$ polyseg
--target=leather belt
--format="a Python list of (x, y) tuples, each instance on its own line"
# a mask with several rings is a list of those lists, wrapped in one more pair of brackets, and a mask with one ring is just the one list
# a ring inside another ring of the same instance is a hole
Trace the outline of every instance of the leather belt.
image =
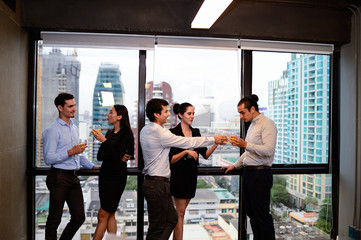
[(78, 170), (70, 170), (62, 169), (51, 167), (51, 170), (56, 172), (60, 172), (66, 174), (73, 175), (77, 176)]
[(264, 170), (272, 168), (269, 166), (260, 165), (262, 166), (244, 166), (243, 169), (248, 170)]
[(158, 176), (152, 176), (146, 175), (145, 178), (147, 180), (161, 181), (165, 182), (169, 182), (170, 180), (169, 178)]

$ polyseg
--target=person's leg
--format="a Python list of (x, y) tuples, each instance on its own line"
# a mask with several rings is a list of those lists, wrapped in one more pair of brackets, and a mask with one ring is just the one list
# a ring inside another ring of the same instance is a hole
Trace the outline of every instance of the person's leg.
[(246, 186), (248, 197), (246, 208), (247, 214), (250, 218), (252, 228), (255, 240), (266, 240), (270, 239), (271, 240), (275, 239), (275, 235), (273, 221), (272, 217), (270, 213), (270, 192), (273, 182), (272, 174), (271, 170), (258, 170), (252, 171), (247, 171), (246, 177), (247, 181)]
[(80, 182), (77, 176), (73, 175), (69, 180), (72, 185), (68, 192), (66, 200), (69, 210), (71, 217), (70, 221), (69, 222), (63, 232), (60, 238), (60, 240), (71, 240), (81, 226), (85, 220), (84, 206), (84, 202)]
[[(145, 180), (142, 187), (147, 202), (148, 210), (148, 217), (149, 225), (146, 240), (168, 240), (169, 237), (174, 227), (177, 223), (177, 214), (174, 208), (169, 189), (169, 183), (158, 181), (149, 180)], [(173, 222), (169, 223), (169, 219), (173, 219)]]
[(63, 178), (66, 177), (59, 173), (51, 170), (48, 175), (46, 181), (47, 186), (50, 192), (49, 207), (49, 214), (47, 218), (45, 233), (45, 240), (57, 240), (57, 229), (61, 221), (61, 218), (63, 213), (63, 209), (67, 193), (68, 185), (67, 187), (66, 182)]
[(117, 226), (115, 217), (115, 213), (111, 213), (108, 219), (108, 223), (107, 230), (108, 233), (112, 233), (116, 234), (117, 232)]
[(174, 197), (174, 201), (176, 206), (176, 210), (178, 215), (178, 221), (176, 227), (174, 228), (173, 235), (173, 240), (182, 240), (183, 238), (183, 226), (185, 211), (191, 199), (182, 199)]
[(110, 213), (106, 211), (101, 208), (100, 207), (98, 214), (98, 222), (94, 235), (93, 240), (99, 240), (103, 239), (104, 234), (106, 229), (107, 229), (108, 225), (108, 220), (111, 214), (112, 213)]

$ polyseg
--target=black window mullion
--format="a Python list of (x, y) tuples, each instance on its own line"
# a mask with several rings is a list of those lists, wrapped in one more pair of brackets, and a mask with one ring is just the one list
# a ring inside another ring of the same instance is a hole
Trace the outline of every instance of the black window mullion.
[(138, 104), (138, 166), (137, 164), (138, 171), (137, 184), (138, 188), (137, 195), (137, 240), (141, 240), (144, 239), (144, 195), (142, 189), (144, 178), (141, 170), (144, 168), (144, 161), (142, 153), (139, 139), (140, 135), (140, 130), (144, 127), (145, 123), (145, 99), (146, 69), (146, 50), (139, 50), (139, 81)]

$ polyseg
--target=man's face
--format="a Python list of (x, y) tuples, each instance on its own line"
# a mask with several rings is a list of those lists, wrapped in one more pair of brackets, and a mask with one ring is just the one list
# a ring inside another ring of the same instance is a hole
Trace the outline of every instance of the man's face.
[(58, 107), (59, 112), (59, 116), (61, 116), (67, 118), (73, 118), (75, 117), (76, 107), (75, 99), (71, 99), (69, 100), (65, 100), (65, 103), (63, 107), (60, 104)]
[(161, 125), (165, 124), (166, 122), (167, 124), (167, 119), (169, 115), (170, 115), (168, 111), (168, 107), (166, 106), (162, 106), (162, 109), (161, 114), (157, 113), (155, 113), (156, 122)]
[(254, 111), (255, 113), (255, 109), (252, 105), (250, 112), (247, 108), (245, 108), (244, 104), (242, 104), (237, 107), (238, 109), (239, 115), (240, 113), (240, 118), (245, 122), (247, 122), (252, 121), (254, 117), (253, 118)]

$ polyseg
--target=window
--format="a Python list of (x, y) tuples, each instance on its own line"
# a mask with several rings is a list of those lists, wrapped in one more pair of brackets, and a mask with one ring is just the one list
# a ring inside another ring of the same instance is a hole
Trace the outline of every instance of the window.
[[(42, 132), (56, 119), (58, 112), (53, 102), (58, 93), (65, 92), (73, 94), (75, 98), (77, 106), (77, 110), (75, 118), (75, 123), (79, 129), (79, 137), (82, 141), (86, 141), (88, 146), (84, 153), (90, 161), (96, 164), (98, 162), (96, 156), (100, 143), (93, 138), (91, 132), (93, 125), (100, 125), (102, 133), (105, 135), (106, 131), (113, 127), (107, 123), (107, 113), (114, 104), (124, 104), (128, 109), (129, 116), (132, 129), (135, 136), (135, 150), (137, 150), (137, 134), (138, 120), (137, 122), (138, 81), (134, 81), (138, 76), (138, 51), (134, 50), (104, 49), (84, 48), (62, 48), (55, 46), (43, 45), (42, 41), (39, 41), (39, 54), (38, 58), (39, 66), (37, 84), (38, 89), (36, 138), (37, 142), (36, 153), (36, 167), (49, 167), (44, 163), (41, 139)], [(135, 152), (135, 160), (129, 160), (128, 165), (133, 167), (137, 165), (137, 152)]]
[[(148, 100), (153, 97), (156, 89), (160, 92), (159, 97), (170, 96), (167, 100), (170, 105), (171, 114), (166, 128), (173, 128), (180, 122), (176, 115), (172, 112), (172, 106), (176, 103), (188, 102), (194, 106), (195, 110), (195, 117), (191, 126), (199, 129), (202, 136), (213, 136), (217, 134), (232, 136), (232, 135), (239, 136), (240, 130), (240, 119), (237, 110), (237, 104), (240, 99), (239, 60), (238, 50), (216, 50), (196, 48), (173, 48), (157, 46), (153, 52), (149, 52), (148, 65), (153, 66), (149, 68), (147, 84), (149, 84), (147, 91), (152, 91)], [(239, 148), (232, 146), (229, 142), (226, 145), (217, 147), (213, 154), (206, 160), (200, 155), (199, 160), (200, 166), (220, 166), (223, 164), (232, 164), (239, 158)]]
[[(34, 149), (36, 186), (34, 186), (36, 197), (36, 239), (44, 239), (43, 235), (46, 212), (46, 190), (44, 172), (46, 170), (42, 155), (41, 134), (57, 114), (53, 99), (59, 92), (70, 91), (74, 93), (78, 107), (76, 119), (80, 137), (88, 142), (89, 147), (86, 153), (89, 159), (96, 163), (96, 151), (99, 146), (89, 134), (90, 130), (95, 124), (100, 125), (103, 132), (110, 128), (106, 123), (106, 114), (112, 104), (119, 103), (127, 105), (136, 142), (136, 150), (138, 145), (138, 124), (144, 120), (144, 104), (153, 97), (163, 97), (171, 104), (188, 101), (195, 106), (196, 117), (192, 125), (200, 129), (202, 136), (211, 136), (215, 134), (240, 135), (240, 121), (237, 106), (245, 79), (241, 79), (241, 53), (251, 53), (253, 71), (251, 80), (253, 92), (259, 96), (260, 111), (275, 121), (278, 129), (276, 152), (274, 162), (274, 178), (283, 178), (274, 181), (273, 191), (279, 191), (287, 196), (289, 206), (278, 199), (273, 199), (271, 210), (275, 221), (276, 229), (289, 216), (282, 206), (318, 210), (322, 208), (322, 201), (332, 197), (331, 175), (321, 174), (316, 178), (311, 175), (299, 174), (305, 165), (319, 165), (325, 169), (322, 173), (327, 173), (329, 160), (328, 149), (330, 144), (328, 135), (329, 115), (330, 78), (329, 73), (330, 59), (329, 55), (288, 53), (282, 49), (276, 52), (266, 52), (256, 51), (242, 42), (240, 51), (237, 47), (223, 47), (207, 45), (207, 40), (187, 48), (187, 42), (179, 38), (175, 44), (163, 44), (160, 40), (156, 46), (145, 47), (146, 51), (123, 46), (121, 41), (103, 47), (87, 48), (78, 43), (68, 43), (63, 47), (40, 41), (38, 50), (37, 95), (34, 101), (36, 105), (36, 128), (33, 133), (37, 141)], [(197, 193), (208, 198), (195, 197), (188, 206), (185, 218), (185, 224), (220, 221), (222, 214), (229, 214), (238, 222), (242, 208), (237, 205), (240, 196), (239, 175), (225, 175), (220, 166), (234, 163), (240, 155), (239, 149), (228, 144), (224, 146), (219, 146), (209, 159), (200, 158)], [(124, 215), (117, 215), (117, 222), (125, 227), (126, 235), (141, 238), (137, 233), (138, 220), (144, 223), (143, 235), (147, 232), (148, 221), (146, 201), (143, 208), (139, 208), (135, 195), (143, 190), (137, 184), (137, 178), (142, 176), (137, 153), (134, 161), (129, 162), (128, 188), (124, 193), (118, 210)], [(86, 203), (87, 219), (83, 226), (94, 231), (96, 223), (97, 202), (88, 201), (97, 198), (97, 172), (91, 171), (80, 176)], [(179, 121), (173, 113), (168, 120), (167, 128), (174, 127)], [(140, 78), (140, 63), (147, 69), (144, 79)], [(317, 204), (305, 204), (307, 197), (317, 199)], [(141, 103), (137, 93), (144, 93), (145, 101)], [(280, 175), (279, 167), (285, 172)], [(64, 217), (68, 216), (65, 206)], [(129, 192), (134, 197), (127, 197)], [(140, 56), (146, 58), (140, 61)]]

